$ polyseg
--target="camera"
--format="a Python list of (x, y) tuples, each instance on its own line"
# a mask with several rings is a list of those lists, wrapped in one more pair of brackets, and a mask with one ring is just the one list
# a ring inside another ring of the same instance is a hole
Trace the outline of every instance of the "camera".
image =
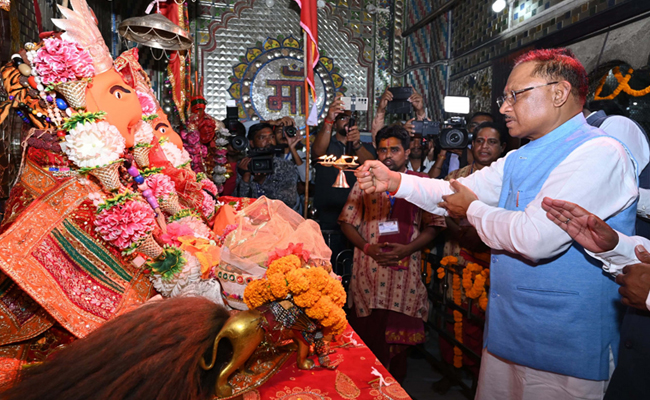
[(442, 123), (448, 127), (441, 129), (438, 138), (441, 148), (446, 149), (460, 149), (465, 148), (473, 141), (473, 134), (468, 132), (465, 119), (461, 117), (453, 117)]
[(248, 168), (252, 174), (269, 174), (273, 173), (273, 159), (277, 156), (281, 156), (283, 153), (283, 146), (272, 146), (261, 149), (250, 149), (247, 156), (251, 158)]
[(244, 151), (248, 148), (249, 142), (246, 136), (241, 135), (237, 135), (235, 136), (231, 136), (229, 140), (231, 145), (233, 149), (239, 152), (243, 152)]
[(424, 137), (437, 136), (440, 132), (440, 124), (435, 121), (430, 121), (424, 120), (426, 121), (413, 121), (414, 133), (415, 137)]
[[(466, 123), (463, 117), (453, 117), (448, 120), (441, 123), (434, 121), (414, 121), (414, 137), (423, 139), (423, 144), (429, 140), (435, 140), (442, 149), (461, 149), (466, 148), (473, 139), (473, 134), (469, 133), (466, 128)], [(440, 128), (441, 124), (444, 128)]]
[(289, 126), (283, 126), (283, 130), (284, 134), (288, 137), (295, 137), (297, 134), (297, 129), (296, 127), (292, 125), (287, 125)]
[(234, 135), (229, 138), (230, 143), (234, 150), (241, 152), (245, 151), (248, 147), (249, 142), (246, 137), (246, 130), (242, 123), (238, 120), (238, 108), (235, 106), (226, 106), (226, 118), (222, 121), (230, 133)]

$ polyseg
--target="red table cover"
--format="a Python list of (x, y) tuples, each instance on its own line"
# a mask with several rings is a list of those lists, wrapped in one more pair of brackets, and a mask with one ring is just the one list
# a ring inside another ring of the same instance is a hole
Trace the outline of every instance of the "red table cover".
[[(366, 346), (349, 325), (338, 341), (330, 345), (337, 351), (329, 356), (332, 362), (339, 365), (335, 370), (316, 368), (312, 370), (301, 370), (297, 368), (295, 352), (275, 375), (257, 389), (244, 394), (244, 400), (340, 400), (344, 399), (377, 400), (399, 400), (410, 399), (409, 395), (394, 379)], [(373, 367), (378, 371), (389, 386), (380, 386), (376, 375), (371, 374)], [(341, 347), (335, 347), (347, 343), (354, 343), (358, 345), (348, 345)]]

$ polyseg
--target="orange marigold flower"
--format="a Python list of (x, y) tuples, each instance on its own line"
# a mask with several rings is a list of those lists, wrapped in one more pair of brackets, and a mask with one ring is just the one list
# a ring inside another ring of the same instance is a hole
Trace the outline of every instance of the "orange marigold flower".
[(285, 276), (287, 280), (289, 289), (292, 294), (296, 295), (302, 293), (306, 291), (310, 288), (310, 282), (306, 273), (307, 269), (299, 268), (288, 272)]
[(322, 294), (312, 286), (310, 289), (300, 294), (293, 297), (294, 302), (298, 307), (305, 308), (313, 306), (320, 298)]
[(328, 329), (328, 333), (333, 335), (337, 335), (342, 333), (345, 329), (346, 328), (348, 323), (346, 317), (345, 319), (345, 314), (342, 309), (337, 309), (337, 310), (341, 311), (342, 315), (338, 321), (335, 325)]
[(286, 298), (289, 293), (289, 291), (285, 277), (281, 274), (273, 274), (266, 277), (269, 282), (271, 291), (276, 300)]
[(446, 256), (445, 258), (444, 256), (440, 262), (440, 264), (444, 266), (456, 264), (458, 263), (458, 258), (454, 256)]
[(310, 288), (314, 288), (319, 291), (323, 291), (328, 284), (330, 279), (332, 279), (324, 268), (316, 267), (307, 269), (307, 276), (310, 281)]
[(290, 271), (301, 267), (301, 262), (298, 256), (291, 254), (284, 257), (277, 259), (270, 263), (267, 272), (267, 276), (278, 273), (285, 274)]
[(306, 314), (311, 318), (317, 320), (320, 324), (320, 321), (326, 318), (334, 308), (335, 306), (332, 302), (328, 296), (321, 296), (321, 298), (311, 307), (305, 309)]
[(331, 301), (338, 307), (344, 307), (346, 300), (346, 293), (344, 288), (341, 283), (337, 280), (330, 277), (329, 281), (323, 293), (324, 294), (329, 296)]
[(487, 308), (488, 302), (488, 298), (486, 293), (484, 292), (479, 299), (479, 306), (484, 312)]
[[(338, 309), (334, 308), (336, 309), (332, 309), (328, 316), (321, 321), (319, 322), (325, 327), (331, 327), (337, 324), (340, 319), (341, 319), (341, 314), (337, 311), (343, 309)], [(345, 318), (345, 314), (343, 311), (343, 315)]]
[(245, 289), (243, 298), (245, 303), (250, 309), (254, 309), (264, 304), (269, 301), (273, 301), (273, 296), (271, 292), (270, 288), (266, 279), (259, 279), (253, 281), (249, 283)]

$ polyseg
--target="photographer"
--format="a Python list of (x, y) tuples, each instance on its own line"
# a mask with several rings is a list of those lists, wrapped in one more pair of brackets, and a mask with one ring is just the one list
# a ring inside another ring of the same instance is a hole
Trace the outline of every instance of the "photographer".
[[(324, 167), (316, 162), (318, 157), (325, 155), (333, 155), (338, 158), (345, 154), (346, 144), (349, 140), (354, 144), (354, 155), (359, 157), (357, 161), (360, 165), (367, 160), (372, 160), (376, 158), (373, 145), (361, 142), (358, 126), (349, 126), (351, 112), (344, 110), (343, 102), (339, 96), (329, 107), (327, 116), (313, 143), (312, 154), (316, 172), (315, 176), (314, 207), (317, 212), (320, 226), (332, 251), (332, 262), (334, 266), (338, 253), (347, 247), (345, 238), (341, 232), (337, 220), (347, 200), (350, 189), (337, 188), (333, 190), (332, 186), (338, 175), (338, 169), (329, 167)], [(356, 177), (350, 173), (346, 173), (348, 184), (352, 187), (356, 181)]]
[(299, 178), (299, 182), (305, 182), (306, 174), (304, 163), (307, 155), (302, 151), (298, 150), (299, 145), (301, 147), (301, 139), (296, 128), (294, 119), (290, 117), (284, 117), (268, 124), (274, 125), (274, 130), (275, 140), (278, 145), (283, 147), (283, 159), (292, 161), (296, 165), (296, 169)]
[[(380, 101), (373, 120), (371, 129), (373, 141), (374, 144), (376, 135), (385, 125), (386, 110), (389, 102), (393, 100), (393, 94), (387, 87), (380, 99)], [(421, 121), (425, 119), (426, 115), (426, 109), (425, 109), (423, 97), (413, 89), (412, 95), (407, 99), (412, 105), (416, 115), (415, 120)]]
[[(442, 150), (438, 155), (435, 163), (429, 174), (433, 178), (442, 178), (453, 172), (470, 164), (473, 162), (473, 153), (467, 149), (453, 149), (451, 150)], [(491, 114), (483, 112), (475, 112), (467, 123), (467, 128), (470, 133), (475, 133), (476, 128), (481, 124), (485, 122), (494, 122), (494, 118)]]
[(272, 125), (268, 123), (259, 123), (250, 127), (247, 135), (252, 153), (266, 154), (264, 156), (254, 155), (249, 155), (241, 160), (237, 167), (237, 186), (234, 196), (256, 198), (263, 196), (282, 201), (290, 208), (296, 208), (298, 201), (297, 185), (298, 175), (293, 161), (286, 160), (280, 157), (271, 156), (270, 160), (272, 172), (264, 173), (255, 173), (250, 169), (258, 158), (269, 159), (267, 153), (273, 155), (276, 143)]

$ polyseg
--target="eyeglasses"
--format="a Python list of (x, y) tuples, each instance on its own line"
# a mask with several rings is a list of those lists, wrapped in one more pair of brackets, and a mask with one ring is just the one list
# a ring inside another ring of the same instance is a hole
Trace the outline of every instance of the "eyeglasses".
[(515, 91), (511, 91), (510, 95), (501, 96), (497, 98), (496, 102), (500, 109), (505, 101), (510, 105), (514, 105), (517, 100), (516, 96), (523, 93), (537, 88), (544, 87), (550, 85), (560, 83), (557, 81), (553, 82), (550, 82), (542, 85), (534, 86), (519, 90)]

